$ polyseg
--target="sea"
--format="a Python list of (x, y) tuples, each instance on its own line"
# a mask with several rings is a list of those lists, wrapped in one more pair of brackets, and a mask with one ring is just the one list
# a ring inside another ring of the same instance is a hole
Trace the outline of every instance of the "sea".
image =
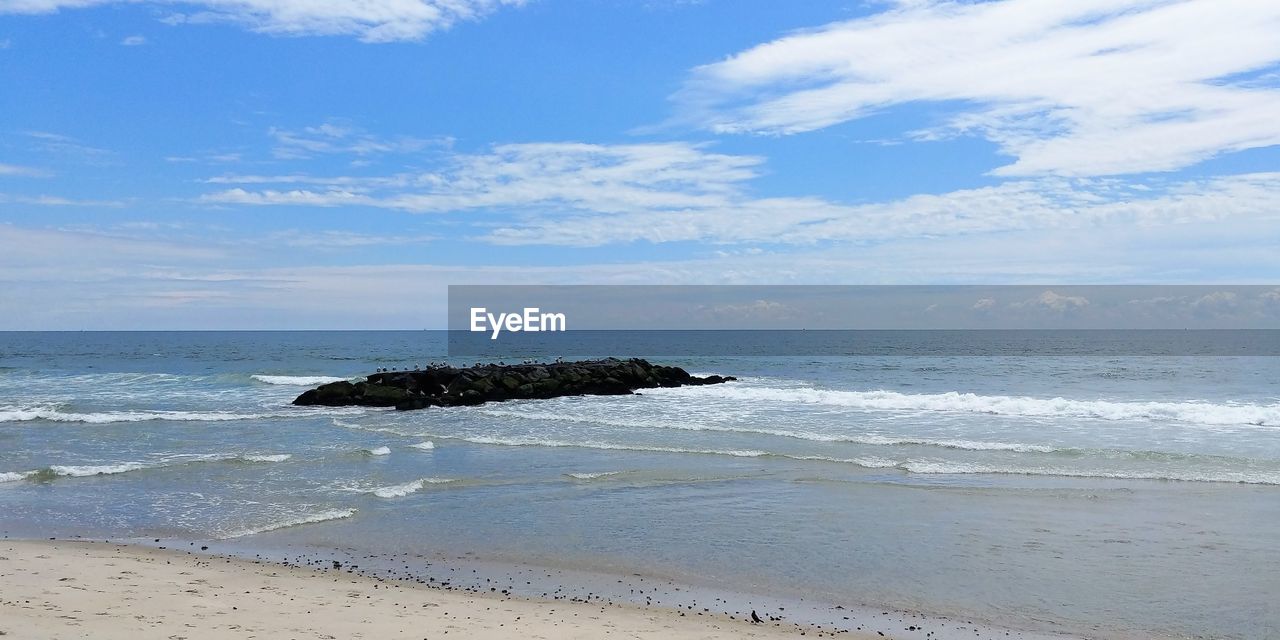
[[(878, 336), (883, 349), (849, 355), (847, 331), (804, 339), (831, 341), (821, 355), (661, 355), (614, 352), (602, 341), (597, 356), (643, 356), (697, 373), (737, 376), (724, 385), (645, 390), (631, 396), (571, 397), (402, 412), (384, 409), (294, 407), (290, 400), (317, 383), (359, 378), (379, 368), (410, 369), (452, 359), (444, 332), (0, 332), (0, 531), (9, 538), (85, 538), (195, 546), (259, 555), (330, 549), (352, 558), (392, 558), (482, 576), (515, 566), (532, 577), (511, 590), (536, 597), (567, 576), (594, 576), (595, 591), (633, 600), (638, 579), (721, 598), (800, 603), (815, 611), (892, 610), (1004, 629), (1088, 637), (1280, 638), (1280, 357), (1181, 354), (1175, 345), (1157, 355), (1055, 354), (1051, 347), (1026, 355), (919, 355), (918, 344), (937, 342), (927, 331)], [(510, 353), (508, 362), (554, 355)]]

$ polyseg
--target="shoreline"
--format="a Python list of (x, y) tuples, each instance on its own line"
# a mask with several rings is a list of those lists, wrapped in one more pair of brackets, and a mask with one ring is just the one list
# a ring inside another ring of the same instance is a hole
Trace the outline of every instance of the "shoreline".
[[(731, 601), (726, 592), (661, 582), (639, 576), (615, 576), (617, 586), (552, 569), (529, 567), (523, 569), (478, 573), (474, 562), (434, 562), (447, 579), (412, 570), (404, 558), (348, 555), (338, 550), (289, 551), (278, 557), (214, 552), (205, 544), (183, 540), (190, 548), (174, 548), (135, 541), (6, 539), (0, 542), (0, 578), (7, 586), (0, 600), (0, 632), (15, 638), (81, 637), (86, 630), (105, 638), (298, 637), (442, 637), (450, 633), (474, 638), (539, 637), (557, 638), (648, 637), (675, 639), (833, 637), (863, 639), (935, 640), (997, 638), (1028, 640), (1066, 640), (1086, 636), (1005, 629), (967, 620), (864, 607), (824, 607), (791, 600)], [(566, 581), (538, 595), (516, 588), (543, 578)], [(345, 614), (360, 601), (358, 620)], [(267, 609), (262, 608), (264, 594), (275, 597)], [(762, 623), (749, 622), (756, 608)]]
[[(0, 598), (0, 633), (13, 638), (219, 638), (225, 637), (392, 638), (434, 638), (450, 635), (467, 638), (569, 638), (640, 637), (687, 639), (823, 637), (837, 632), (781, 622), (758, 624), (711, 612), (692, 615), (672, 609), (602, 602), (537, 600), (494, 593), (470, 592), (423, 585), (406, 578), (390, 580), (362, 575), (344, 567), (270, 562), (113, 542), (11, 539), (0, 542), (0, 579), (6, 586)], [(842, 634), (854, 638), (880, 637), (869, 634)]]

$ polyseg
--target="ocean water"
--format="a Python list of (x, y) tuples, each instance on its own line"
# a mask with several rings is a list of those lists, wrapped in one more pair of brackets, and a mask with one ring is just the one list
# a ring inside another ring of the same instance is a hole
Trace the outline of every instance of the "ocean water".
[[(736, 375), (738, 383), (647, 391), (627, 397), (579, 397), (407, 412), (357, 408), (298, 408), (288, 403), (310, 385), (447, 358), (443, 332), (265, 332), (261, 333), (3, 333), (0, 341), (0, 528), (11, 537), (81, 536), (98, 538), (215, 540), (261, 549), (302, 546), (567, 568), (609, 575), (641, 575), (836, 604), (876, 606), (977, 619), (1008, 628), (1074, 632), (1086, 635), (1260, 638), (1280, 635), (1280, 358), (1211, 356), (715, 356), (659, 358), (698, 373)], [(903, 333), (903, 352), (924, 335)]]

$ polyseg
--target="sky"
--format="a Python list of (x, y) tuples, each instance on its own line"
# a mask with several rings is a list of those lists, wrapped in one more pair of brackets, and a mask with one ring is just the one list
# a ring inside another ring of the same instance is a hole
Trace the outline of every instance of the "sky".
[(441, 328), (450, 284), (1278, 284), (1280, 272), (1280, 4), (1269, 0), (805, 0), (37, 0), (0, 0), (0, 330)]

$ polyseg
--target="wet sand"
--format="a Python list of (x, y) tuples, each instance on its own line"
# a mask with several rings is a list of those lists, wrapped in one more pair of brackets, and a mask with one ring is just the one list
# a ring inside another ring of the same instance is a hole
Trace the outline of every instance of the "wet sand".
[[(0, 634), (10, 638), (192, 639), (205, 638), (515, 638), (644, 638), (681, 639), (818, 637), (836, 635), (832, 631), (767, 620), (759, 624), (722, 614), (685, 612), (658, 607), (646, 608), (625, 604), (524, 599), (498, 593), (468, 593), (350, 573), (339, 567), (305, 567), (105, 542), (3, 540), (0, 545)], [(839, 632), (845, 638), (883, 638), (878, 634)]]

